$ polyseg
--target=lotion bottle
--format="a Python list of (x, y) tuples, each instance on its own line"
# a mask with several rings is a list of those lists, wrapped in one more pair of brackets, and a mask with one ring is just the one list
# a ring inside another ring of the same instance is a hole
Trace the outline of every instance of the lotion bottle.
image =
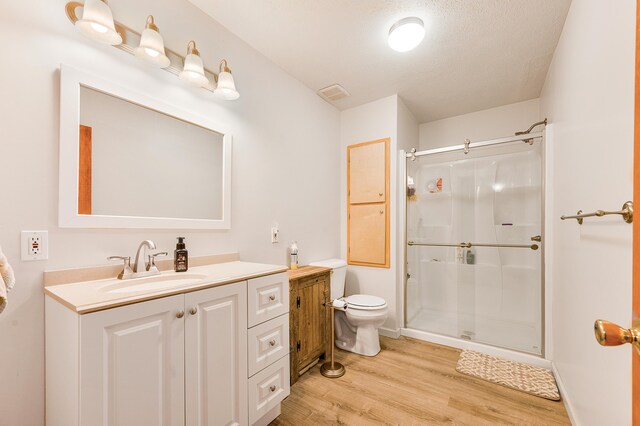
[(184, 243), (185, 237), (177, 237), (178, 241), (176, 248), (174, 252), (174, 268), (175, 272), (186, 272), (188, 269), (188, 252)]

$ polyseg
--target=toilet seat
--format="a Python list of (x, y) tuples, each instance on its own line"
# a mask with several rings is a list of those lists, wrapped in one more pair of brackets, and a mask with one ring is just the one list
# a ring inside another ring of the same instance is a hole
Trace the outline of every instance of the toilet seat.
[(379, 310), (387, 307), (387, 305), (385, 300), (379, 297), (370, 295), (357, 294), (355, 295), (348, 296), (342, 299), (348, 303), (348, 309), (363, 310)]

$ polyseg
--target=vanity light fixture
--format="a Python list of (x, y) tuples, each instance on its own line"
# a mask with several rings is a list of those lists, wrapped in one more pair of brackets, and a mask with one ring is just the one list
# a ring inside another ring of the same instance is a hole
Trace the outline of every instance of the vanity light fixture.
[(164, 41), (159, 32), (158, 28), (155, 24), (153, 15), (147, 17), (145, 29), (141, 35), (139, 47), (135, 51), (137, 57), (141, 58), (154, 65), (161, 68), (166, 68), (172, 63), (165, 53)]
[(204, 70), (203, 62), (197, 49), (195, 41), (191, 40), (188, 44), (187, 49), (187, 56), (185, 57), (183, 70), (179, 75), (180, 79), (192, 85), (199, 87), (204, 87), (210, 82), (205, 75)]
[[(122, 36), (116, 31), (112, 13), (110, 8), (103, 0), (85, 0), (84, 5), (76, 2), (71, 2), (66, 5), (67, 14), (74, 24), (77, 29), (84, 35), (97, 41), (102, 43), (116, 46), (122, 44)], [(76, 16), (75, 11), (79, 6), (83, 8), (82, 16), (80, 19)]]
[(231, 70), (228, 66), (227, 60), (223, 59), (219, 65), (219, 73), (217, 79), (217, 85), (214, 91), (214, 95), (219, 98), (225, 100), (237, 100), (240, 96), (239, 92), (236, 89), (234, 79), (231, 73)]
[(399, 52), (404, 52), (412, 50), (422, 42), (425, 34), (424, 23), (420, 18), (414, 17), (408, 17), (398, 21), (391, 26), (388, 37), (388, 43), (391, 48)]
[(78, 1), (72, 0), (65, 4), (65, 12), (71, 23), (83, 34), (99, 42), (109, 44), (125, 52), (139, 57), (177, 76), (182, 80), (192, 85), (213, 92), (215, 97), (226, 100), (235, 100), (240, 96), (235, 86), (234, 80), (226, 60), (221, 60), (219, 68), (219, 76), (211, 70), (205, 68), (194, 40), (190, 41), (187, 47), (187, 53), (185, 57), (165, 47), (163, 38), (160, 34), (152, 14), (147, 17), (145, 29), (141, 34), (129, 28), (114, 20), (112, 12), (106, 0), (85, 0), (84, 4)]

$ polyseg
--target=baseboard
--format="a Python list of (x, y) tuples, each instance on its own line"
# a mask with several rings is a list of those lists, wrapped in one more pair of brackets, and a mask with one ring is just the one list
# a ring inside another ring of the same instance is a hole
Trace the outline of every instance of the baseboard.
[(551, 365), (552, 371), (556, 381), (562, 400), (572, 425), (578, 425), (577, 421), (574, 415), (574, 410), (571, 403), (566, 391), (564, 384), (555, 364), (552, 361)]
[(378, 329), (379, 334), (383, 336), (392, 338), (397, 339), (401, 336), (401, 330), (399, 329), (395, 329), (395, 330), (382, 327)]
[(551, 361), (539, 356), (488, 345), (476, 342), (459, 339), (418, 330), (403, 328), (401, 331), (402, 335), (405, 336), (422, 340), (437, 344), (464, 350), (472, 350), (518, 362), (520, 362), (545, 368), (551, 369)]

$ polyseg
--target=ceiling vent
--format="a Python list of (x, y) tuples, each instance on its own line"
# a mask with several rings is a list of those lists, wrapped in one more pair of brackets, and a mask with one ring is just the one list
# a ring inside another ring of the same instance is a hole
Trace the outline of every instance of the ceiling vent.
[(323, 88), (317, 91), (318, 95), (324, 99), (330, 102), (334, 102), (349, 96), (350, 95), (340, 84), (335, 84), (330, 86)]

